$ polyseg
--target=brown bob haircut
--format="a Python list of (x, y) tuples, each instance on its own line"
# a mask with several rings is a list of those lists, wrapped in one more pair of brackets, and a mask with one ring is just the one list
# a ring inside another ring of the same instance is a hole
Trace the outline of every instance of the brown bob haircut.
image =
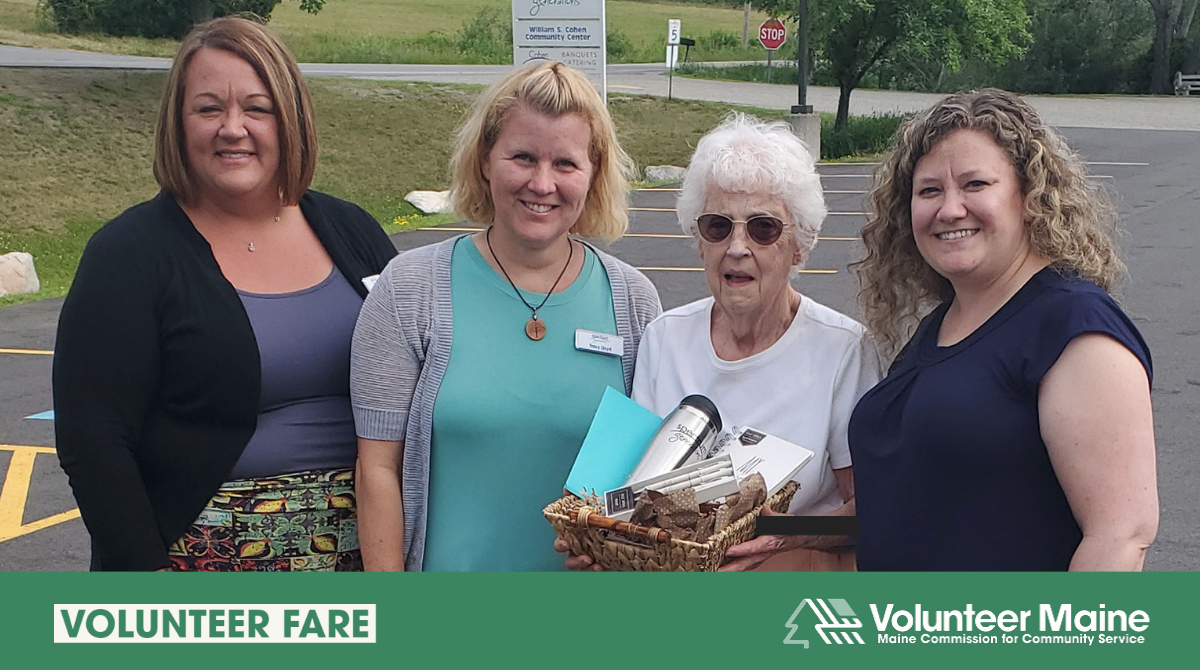
[(169, 72), (156, 126), (153, 171), (160, 188), (185, 203), (193, 203), (196, 196), (186, 151), (183, 123), (186, 72), (192, 58), (200, 49), (209, 48), (225, 51), (240, 57), (252, 67), (272, 98), (278, 123), (280, 158), (278, 178), (281, 202), (286, 205), (296, 204), (309, 187), (314, 173), (317, 154), (317, 141), (310, 95), (295, 59), (282, 43), (259, 23), (244, 18), (226, 17), (199, 24), (183, 40)]
[(619, 144), (613, 122), (602, 97), (585, 75), (560, 62), (540, 61), (520, 68), (486, 90), (477, 98), (468, 117), (459, 130), (451, 162), (450, 202), (455, 213), (469, 221), (484, 225), (491, 225), (495, 212), (489, 184), (483, 173), (483, 167), (509, 116), (520, 107), (554, 118), (568, 114), (580, 114), (590, 127), (589, 156), (593, 166), (593, 175), (581, 215), (569, 232), (610, 242), (622, 237), (628, 226), (627, 208), (630, 176), (634, 173), (633, 162)]

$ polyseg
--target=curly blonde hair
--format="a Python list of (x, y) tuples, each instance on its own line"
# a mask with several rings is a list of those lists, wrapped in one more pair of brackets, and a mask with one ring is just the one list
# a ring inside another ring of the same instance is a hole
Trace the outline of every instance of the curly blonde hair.
[(571, 229), (570, 233), (611, 242), (621, 237), (628, 228), (629, 181), (634, 173), (633, 161), (618, 143), (615, 127), (603, 99), (585, 75), (560, 62), (541, 61), (518, 69), (504, 79), (483, 92), (475, 102), (468, 118), (459, 130), (451, 162), (450, 204), (455, 213), (467, 220), (484, 225), (491, 225), (495, 212), (490, 187), (483, 173), (483, 166), (510, 114), (520, 106), (552, 118), (578, 113), (586, 120), (591, 131), (589, 153), (594, 172), (580, 218)]
[(1061, 273), (1081, 277), (1111, 293), (1126, 272), (1116, 244), (1120, 232), (1117, 211), (1107, 191), (1088, 178), (1086, 164), (1037, 113), (1016, 95), (994, 88), (947, 96), (926, 111), (906, 120), (896, 132), (892, 150), (876, 171), (874, 187), (869, 197), (869, 219), (861, 233), (867, 256), (851, 265), (860, 282), (859, 298), (867, 324), (886, 354), (892, 354), (911, 336), (921, 316), (939, 302), (949, 300), (954, 296), (951, 284), (928, 265), (918, 251), (913, 233), (910, 207), (914, 172), (918, 161), (940, 141), (958, 130), (983, 131), (1008, 155), (1018, 174), (1024, 199), (1024, 213), (1031, 247)]

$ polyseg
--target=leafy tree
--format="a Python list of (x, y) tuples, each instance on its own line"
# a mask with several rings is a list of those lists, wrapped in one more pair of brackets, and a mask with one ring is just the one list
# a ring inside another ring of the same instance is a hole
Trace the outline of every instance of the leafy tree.
[[(1086, 93), (1145, 92), (1149, 66), (1148, 56), (1154, 32), (1153, 17), (1144, 0), (1025, 0), (1031, 20), (1030, 31), (1034, 40), (1023, 55), (999, 66), (969, 60), (960, 74), (948, 74), (934, 86), (927, 83), (925, 90), (959, 90), (987, 85), (1028, 93)], [(888, 71), (902, 83), (904, 75), (914, 71), (906, 68), (907, 62), (889, 63)], [(924, 66), (938, 76), (937, 67)]]
[[(271, 13), (282, 0), (41, 0), (42, 6), (47, 10), (58, 31), (68, 33), (97, 32), (114, 35), (134, 35), (146, 37), (164, 37), (179, 38), (188, 32), (195, 23), (217, 17), (234, 14), (249, 13), (268, 19)], [(310, 13), (318, 13), (328, 0), (298, 0), (300, 8)]]
[[(194, 22), (198, 22), (211, 19), (216, 17), (239, 13), (252, 13), (267, 20), (276, 5), (280, 4), (281, 0), (185, 0), (189, 8), (189, 12)], [(299, 0), (299, 8), (310, 14), (317, 14), (328, 0)]]
[(1172, 71), (1172, 45), (1175, 40), (1186, 38), (1197, 7), (1197, 0), (1148, 0), (1154, 14), (1155, 22), (1155, 33), (1152, 51), (1152, 60), (1150, 84), (1150, 92), (1157, 94), (1169, 94), (1173, 92)]
[(1189, 74), (1200, 72), (1200, 27), (1193, 31), (1192, 27), (1197, 15), (1198, 0), (1149, 0), (1155, 17), (1155, 34), (1152, 57), (1150, 92), (1167, 94), (1172, 92), (1172, 73), (1177, 68)]
[[(870, 70), (884, 59), (902, 53), (941, 61), (951, 70), (957, 70), (966, 57), (992, 63), (1001, 63), (1021, 54), (1030, 40), (1024, 0), (810, 0), (808, 36), (814, 48), (829, 65), (839, 88), (839, 100), (835, 128), (844, 129), (848, 121), (850, 96)], [(796, 22), (797, 3), (793, 0), (752, 0), (755, 6), (774, 16), (786, 16)]]

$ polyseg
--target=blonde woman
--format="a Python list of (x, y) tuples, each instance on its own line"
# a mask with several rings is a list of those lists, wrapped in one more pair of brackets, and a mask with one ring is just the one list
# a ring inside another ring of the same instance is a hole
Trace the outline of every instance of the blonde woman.
[(1158, 518), (1149, 349), (1136, 328), (1110, 296), (1125, 271), (1116, 249), (1117, 215), (1105, 192), (1088, 179), (1083, 162), (1032, 108), (1008, 92), (985, 90), (948, 97), (902, 125), (872, 194), (870, 219), (862, 234), (868, 255), (857, 267), (868, 328), (893, 352), (911, 333), (884, 380), (863, 397), (852, 416), (848, 433), (857, 483), (857, 510), (861, 525), (857, 562), (861, 570), (1139, 570), (1156, 532)]
[[(560, 63), (545, 62), (519, 69), (481, 95), (460, 132), (452, 163), (452, 198), (456, 213), (486, 229), (403, 254), (387, 267), (367, 301), (356, 329), (352, 362), (352, 388), (359, 441), (358, 465), (362, 547), (367, 570), (426, 570), (437, 571), (562, 569), (561, 561), (551, 548), (553, 533), (540, 511), (559, 495), (605, 387), (630, 392), (638, 345), (645, 325), (661, 312), (658, 294), (643, 274), (572, 236), (614, 240), (626, 230), (629, 159), (617, 143), (614, 127), (600, 95), (584, 76)], [(579, 331), (597, 334), (612, 346), (612, 355), (575, 346)]]

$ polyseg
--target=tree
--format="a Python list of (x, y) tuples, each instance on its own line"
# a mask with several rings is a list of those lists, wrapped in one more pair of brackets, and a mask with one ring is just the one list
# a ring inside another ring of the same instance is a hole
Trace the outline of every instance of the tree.
[[(279, 4), (282, 0), (187, 0), (189, 7), (189, 14), (195, 24), (216, 17), (236, 13), (249, 12), (268, 20), (275, 6)], [(316, 14), (322, 9), (327, 0), (299, 0), (299, 8), (311, 14)]]
[[(1177, 39), (1184, 40), (1187, 36), (1197, 8), (1197, 0), (1148, 0), (1154, 14), (1155, 22), (1155, 33), (1152, 51), (1152, 58), (1150, 92), (1156, 94), (1169, 94), (1173, 93), (1172, 68), (1172, 44)], [(1193, 61), (1200, 61), (1200, 46), (1195, 38), (1184, 60)], [(1200, 65), (1200, 62), (1193, 62), (1188, 65)]]
[(1144, 0), (1025, 0), (1032, 22), (1030, 28), (1034, 40), (1023, 56), (998, 67), (969, 64), (968, 69), (979, 70), (978, 80), (1012, 90), (1036, 93), (1074, 93), (1145, 92), (1149, 63), (1147, 59), (1153, 36), (1153, 17)]
[[(835, 128), (844, 128), (848, 121), (850, 96), (866, 74), (883, 59), (900, 52), (941, 60), (951, 70), (957, 70), (964, 58), (973, 58), (992, 63), (1001, 63), (1021, 54), (1030, 38), (1024, 0), (811, 0), (808, 35), (815, 50), (829, 65), (839, 88), (839, 99)], [(786, 15), (795, 23), (797, 8), (795, 0), (754, 0), (752, 4), (773, 16)]]
[[(254, 14), (264, 19), (269, 19), (271, 12), (282, 0), (41, 0), (59, 32), (71, 33), (98, 32), (110, 35), (181, 38), (196, 23), (216, 17), (245, 13)], [(300, 8), (312, 14), (321, 10), (327, 0), (298, 0)]]

